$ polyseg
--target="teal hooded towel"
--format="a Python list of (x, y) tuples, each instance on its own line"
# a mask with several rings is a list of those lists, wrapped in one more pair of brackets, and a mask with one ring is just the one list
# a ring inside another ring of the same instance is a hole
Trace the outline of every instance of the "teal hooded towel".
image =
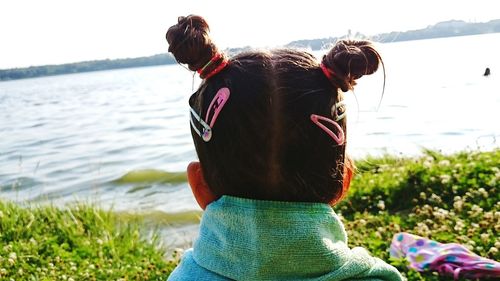
[(199, 237), (195, 242), (193, 248), (186, 251), (179, 265), (169, 277), (170, 281), (185, 280), (344, 280), (380, 280), (395, 281), (404, 279), (396, 269), (383, 261), (370, 255), (365, 249), (357, 247), (350, 249), (347, 245), (347, 236), (342, 223), (329, 205), (320, 203), (308, 203), (264, 201), (224, 196), (208, 205), (201, 220)]

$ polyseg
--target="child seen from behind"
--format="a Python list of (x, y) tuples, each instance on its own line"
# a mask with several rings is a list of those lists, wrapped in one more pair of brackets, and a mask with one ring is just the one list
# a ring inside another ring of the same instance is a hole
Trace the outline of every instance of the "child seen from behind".
[(166, 36), (170, 51), (179, 63), (187, 65), (190, 70), (198, 72), (203, 81), (198, 89), (189, 99), (192, 135), (199, 160), (188, 165), (188, 179), (197, 202), (205, 210), (201, 221), (199, 237), (195, 242), (193, 249), (187, 250), (179, 264), (168, 280), (403, 280), (396, 269), (377, 258), (372, 257), (362, 248), (348, 249), (346, 233), (340, 220), (331, 207), (347, 193), (354, 165), (346, 155), (346, 112), (343, 93), (353, 89), (357, 79), (375, 72), (381, 62), (380, 55), (369, 41), (340, 40), (319, 62), (314, 56), (304, 51), (285, 49), (245, 52), (230, 58), (218, 50), (210, 38), (208, 25), (202, 17), (191, 15), (179, 18), (177, 24), (169, 28)]

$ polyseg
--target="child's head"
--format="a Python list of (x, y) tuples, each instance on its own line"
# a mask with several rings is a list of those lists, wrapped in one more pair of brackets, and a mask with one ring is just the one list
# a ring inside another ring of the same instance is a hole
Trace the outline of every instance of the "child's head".
[(179, 63), (187, 64), (190, 70), (198, 71), (205, 80), (190, 99), (191, 112), (191, 131), (206, 182), (215, 196), (229, 195), (251, 199), (331, 203), (340, 199), (347, 189), (353, 166), (345, 154), (346, 119), (342, 93), (353, 88), (356, 79), (376, 71), (381, 60), (378, 53), (368, 41), (340, 41), (319, 61), (312, 55), (304, 51), (285, 49), (245, 52), (228, 59), (221, 54), (208, 35), (209, 27), (203, 18), (191, 15), (179, 18), (178, 23), (169, 29), (166, 36), (169, 48)]

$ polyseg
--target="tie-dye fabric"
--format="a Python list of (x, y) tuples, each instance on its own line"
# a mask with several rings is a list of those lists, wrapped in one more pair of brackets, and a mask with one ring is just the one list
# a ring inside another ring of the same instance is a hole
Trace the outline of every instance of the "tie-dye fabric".
[(444, 244), (415, 235), (403, 232), (394, 235), (390, 249), (390, 253), (391, 257), (400, 258), (405, 258), (410, 262), (409, 267), (419, 271), (437, 271), (443, 275), (450, 275), (457, 279), (460, 277), (471, 278), (488, 278), (500, 277), (500, 263), (493, 260), (482, 257), (475, 254), (460, 244), (452, 243)]

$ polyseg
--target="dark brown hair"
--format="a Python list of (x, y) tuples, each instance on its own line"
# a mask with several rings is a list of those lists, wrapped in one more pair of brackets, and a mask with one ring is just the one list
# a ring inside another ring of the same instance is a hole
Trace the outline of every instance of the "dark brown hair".
[[(345, 144), (339, 145), (327, 134), (310, 120), (311, 113), (335, 119), (336, 115), (342, 113), (332, 109), (343, 97), (343, 93), (353, 88), (357, 79), (376, 71), (381, 61), (380, 55), (369, 41), (342, 40), (338, 42), (320, 61), (332, 75), (330, 79), (324, 74), (317, 59), (307, 52), (290, 49), (279, 49), (267, 51), (253, 51), (242, 53), (231, 58), (228, 65), (220, 73), (204, 81), (190, 99), (190, 106), (204, 117), (210, 103), (219, 89), (225, 87), (230, 89), (231, 95), (212, 129), (213, 135), (209, 142), (205, 142), (192, 130), (192, 134), (205, 179), (211, 190), (218, 196), (226, 195), (265, 200), (316, 202), (332, 203), (338, 201), (345, 193), (348, 184), (343, 183), (345, 173), (352, 170), (352, 164), (345, 155)], [(179, 63), (187, 64), (190, 70), (195, 71), (203, 67), (219, 51), (208, 35), (209, 27), (202, 17), (192, 15), (178, 18), (178, 23), (169, 29), (166, 36), (169, 48)], [(337, 122), (346, 132), (346, 117)], [(220, 62), (214, 63), (206, 72), (211, 72)], [(207, 73), (201, 73), (202, 79)]]

